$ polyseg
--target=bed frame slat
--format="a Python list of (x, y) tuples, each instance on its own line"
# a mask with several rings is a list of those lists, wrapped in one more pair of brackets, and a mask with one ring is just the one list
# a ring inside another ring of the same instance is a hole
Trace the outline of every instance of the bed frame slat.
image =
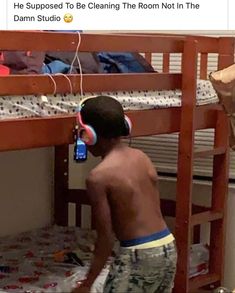
[(163, 72), (165, 73), (169, 73), (170, 65), (170, 54), (168, 53), (163, 53)]
[(67, 198), (68, 186), (68, 171), (69, 149), (68, 145), (63, 145), (55, 147), (55, 156), (54, 171), (55, 169), (54, 178), (54, 183), (55, 181), (54, 190), (54, 208), (55, 220), (55, 224), (63, 226), (67, 226), (68, 224), (68, 203), (66, 199)]
[[(175, 37), (170, 38), (166, 36), (144, 36), (117, 34), (89, 34), (81, 33), (81, 43), (79, 49), (80, 52), (100, 52), (104, 51), (123, 52), (152, 52), (156, 53), (167, 52), (173, 52), (175, 53), (183, 51), (183, 38)], [(26, 51), (30, 50), (35, 51), (76, 51), (79, 39), (77, 33), (66, 33), (44, 32), (29, 32), (25, 33), (24, 31), (0, 31), (0, 50), (21, 50)]]
[(208, 61), (208, 55), (207, 53), (203, 53), (201, 54), (200, 65), (200, 79), (202, 79), (206, 80), (208, 76), (207, 77), (208, 73), (207, 75)]
[[(188, 40), (186, 39), (191, 38), (198, 42), (198, 52), (203, 53), (218, 53), (219, 51), (219, 38), (217, 37), (209, 36), (191, 35), (171, 34), (167, 33), (167, 36), (170, 38), (174, 38), (174, 40), (177, 36), (180, 39)], [(142, 36), (156, 36), (161, 37), (166, 36), (166, 34), (158, 33), (135, 33), (135, 35)], [(132, 33), (131, 33), (130, 36), (134, 34)]]
[[(106, 92), (142, 90), (167, 90), (181, 88), (182, 76), (181, 74), (144, 73), (135, 74), (129, 73), (131, 74), (89, 74), (83, 75), (83, 92)], [(28, 76), (22, 75), (15, 75), (11, 76), (5, 76), (0, 78), (0, 95), (25, 95), (38, 94), (36, 95), (45, 94), (52, 94), (55, 90), (54, 84), (49, 76), (43, 75), (32, 75)], [(56, 92), (61, 94), (70, 93), (71, 89), (68, 80), (63, 76), (52, 75), (56, 83)], [(67, 75), (71, 81), (74, 93), (80, 93), (80, 85), (81, 79), (80, 75)], [(12, 87), (12, 84), (18, 84), (18, 87)]]
[[(34, 148), (61, 145), (74, 143), (73, 138), (73, 131), (75, 124), (75, 115), (67, 116), (60, 115), (52, 117), (5, 120), (0, 121), (0, 137), (5, 138), (0, 140), (0, 150), (2, 151)], [(164, 109), (136, 111), (128, 111), (127, 113), (135, 126), (132, 132), (132, 137), (140, 136), (171, 133), (179, 131), (179, 124), (181, 112), (181, 108), (167, 108), (169, 109)], [(216, 117), (215, 110), (222, 109), (220, 105), (209, 105), (205, 106), (201, 106), (196, 109), (196, 129), (211, 128), (214, 126)]]

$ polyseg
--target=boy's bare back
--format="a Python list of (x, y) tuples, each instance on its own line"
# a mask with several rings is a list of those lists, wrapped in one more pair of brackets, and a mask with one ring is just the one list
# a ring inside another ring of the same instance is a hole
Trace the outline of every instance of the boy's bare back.
[[(95, 182), (99, 189), (103, 191), (96, 195), (101, 197), (106, 196), (109, 207), (112, 220), (112, 228), (119, 240), (126, 240), (148, 235), (158, 232), (166, 228), (166, 226), (161, 214), (160, 207), (159, 192), (157, 182), (157, 174), (153, 165), (148, 157), (142, 152), (136, 149), (121, 145), (117, 148), (114, 148), (91, 173), (88, 180)], [(93, 202), (102, 201), (103, 199), (96, 198)], [(92, 197), (96, 197), (95, 193)]]

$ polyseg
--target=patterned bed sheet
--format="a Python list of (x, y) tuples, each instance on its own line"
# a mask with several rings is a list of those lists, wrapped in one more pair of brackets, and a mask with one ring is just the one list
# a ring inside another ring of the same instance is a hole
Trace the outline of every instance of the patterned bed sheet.
[[(69, 95), (43, 96), (0, 96), (0, 119), (7, 119), (33, 117), (52, 116), (61, 114), (65, 115), (74, 113), (79, 103), (82, 99), (80, 95), (75, 95), (67, 94)], [(117, 99), (123, 106), (124, 110), (139, 110), (160, 108), (177, 107), (181, 107), (181, 98), (182, 94), (181, 90), (163, 90), (161, 91), (146, 91), (114, 92), (92, 93), (86, 93), (85, 97), (103, 94), (105, 95), (109, 95)], [(204, 105), (218, 102), (218, 98), (216, 93), (212, 86), (210, 81), (198, 80), (197, 85), (197, 105)]]
[[(72, 288), (84, 278), (88, 270), (96, 236), (94, 231), (81, 229), (73, 227), (64, 227), (52, 226), (31, 231), (12, 236), (2, 237), (0, 243), (0, 292), (19, 293), (46, 293), (53, 292), (62, 293), (71, 292)], [(189, 277), (194, 277), (208, 272), (209, 251), (207, 245), (199, 244), (195, 244), (191, 246), (190, 257), (190, 264)], [(96, 280), (91, 289), (91, 293), (102, 293), (104, 284), (113, 258), (110, 258), (105, 267)], [(67, 258), (63, 259), (64, 251), (75, 253), (78, 258), (70, 258), (69, 263)], [(118, 251), (118, 242), (116, 242), (113, 254)]]
[[(92, 254), (91, 250), (95, 239), (95, 232), (72, 227), (62, 227), (54, 226), (23, 233), (18, 235), (1, 238), (0, 247), (0, 292), (29, 293), (66, 292), (70, 292), (77, 282), (81, 281), (86, 274)], [(103, 291), (103, 285), (108, 272), (109, 263), (102, 272), (94, 284), (91, 292), (98, 293)], [(80, 265), (62, 261), (63, 250), (75, 252), (79, 260)]]

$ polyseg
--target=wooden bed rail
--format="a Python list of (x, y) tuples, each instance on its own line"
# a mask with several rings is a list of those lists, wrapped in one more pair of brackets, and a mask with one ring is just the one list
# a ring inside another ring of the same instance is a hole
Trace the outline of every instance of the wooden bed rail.
[(198, 42), (198, 52), (201, 53), (219, 53), (219, 50), (221, 39), (229, 39), (233, 42), (234, 42), (234, 38), (230, 37), (226, 37), (208, 36), (195, 35), (185, 34), (180, 34), (160, 33), (126, 33), (130, 36), (136, 35), (139, 36), (157, 36), (162, 37), (166, 36), (170, 38), (176, 38), (184, 40), (191, 38)]
[[(151, 53), (161, 53), (165, 54), (172, 53), (183, 53), (185, 41), (181, 38), (177, 37), (174, 38), (166, 36), (144, 36), (117, 34), (82, 34), (79, 51), (92, 52), (108, 51), (129, 52), (145, 52), (150, 60), (151, 58)], [(83, 84), (84, 92), (93, 92), (127, 90), (143, 90), (172, 89), (181, 88), (182, 82), (182, 78), (181, 74), (174, 74), (146, 73), (144, 74), (128, 74), (128, 79), (126, 74), (106, 74), (84, 75)], [(36, 32), (14, 31), (0, 31), (0, 50), (23, 50), (48, 51), (52, 50), (61, 51), (75, 51), (77, 47), (79, 39), (77, 33)], [(0, 95), (43, 94), (50, 94), (55, 92), (54, 85), (51, 79), (47, 76), (29, 75), (21, 76), (11, 75), (13, 76), (0, 77)], [(53, 76), (57, 86), (56, 92), (61, 93), (69, 93), (70, 89), (68, 81), (63, 76)], [(71, 81), (74, 93), (80, 93), (80, 75), (68, 75)], [(9, 41), (5, 42), (6, 38)]]
[[(183, 39), (178, 37), (172, 38), (165, 36), (142, 36), (118, 34), (89, 34), (81, 33), (81, 43), (79, 47), (79, 51), (84, 52), (100, 52), (104, 51), (123, 52), (149, 52), (160, 53), (164, 52), (175, 53), (183, 51), (184, 43)], [(76, 51), (79, 39), (77, 33), (46, 32), (8, 31), (0, 31), (0, 50), (17, 50), (50, 51)]]
[[(230, 37), (216, 37), (192, 35), (167, 34), (151, 33), (133, 33), (105, 34), (91, 34), (81, 33), (81, 44), (78, 51), (91, 52), (109, 51), (128, 52), (142, 52), (146, 53), (150, 52), (157, 53), (179, 53), (183, 51), (183, 43), (188, 39), (194, 39), (198, 44), (198, 53), (219, 53), (221, 40), (226, 40), (230, 42), (234, 42), (234, 38)], [(75, 51), (78, 43), (78, 33), (47, 32), (35, 31), (4, 31), (0, 31), (0, 50), (14, 50), (55, 51)]]
[[(130, 74), (87, 74), (83, 75), (83, 91), (92, 93), (93, 92), (125, 91), (142, 90), (168, 90), (182, 87), (182, 74), (141, 73), (137, 74), (128, 73)], [(10, 76), (6, 76), (0, 77), (0, 95), (29, 95), (34, 94), (38, 95), (43, 94), (53, 94), (55, 91), (54, 83), (50, 77), (46, 75), (12, 75)], [(53, 75), (53, 78), (56, 84), (56, 92), (61, 94), (70, 93), (71, 89), (68, 81), (63, 75)], [(66, 75), (70, 80), (72, 85), (73, 93), (80, 93), (80, 83), (81, 79), (80, 75)]]
[[(0, 121), (0, 137), (5, 138), (0, 140), (0, 151), (24, 149), (70, 144), (74, 143), (73, 138), (73, 131), (75, 124), (75, 116), (70, 116), (62, 116), (33, 118), (6, 120)], [(136, 111), (131, 111), (127, 112), (133, 123), (134, 127), (132, 133), (132, 137), (148, 135), (172, 133), (180, 130), (180, 123), (181, 108), (169, 108), (165, 109), (152, 110)], [(196, 129), (213, 128), (216, 122), (216, 110), (222, 110), (221, 106), (217, 105), (208, 105), (197, 107), (196, 112)]]
[[(224, 68), (231, 60), (231, 49), (234, 48), (234, 38), (228, 37), (218, 38), (194, 36), (170, 35), (156, 34), (81, 34), (81, 43), (78, 51), (94, 52), (95, 51), (144, 52), (147, 60), (151, 63), (152, 57), (152, 53), (163, 53), (163, 73), (154, 73), (128, 74), (128, 79), (126, 74), (84, 74), (83, 85), (84, 92), (93, 92), (127, 90), (155, 90), (162, 89), (166, 90), (171, 89), (182, 88), (182, 70), (177, 74), (169, 73), (170, 65), (170, 54), (175, 53), (181, 53), (183, 63), (184, 53), (184, 48), (188, 42), (194, 42), (197, 47), (198, 54), (201, 54), (200, 69), (200, 78), (206, 79), (208, 74), (208, 53), (219, 53), (218, 60), (218, 69)], [(78, 35), (75, 33), (38, 32), (6, 31), (0, 31), (0, 50), (25, 50), (48, 51), (52, 50), (61, 51), (75, 51), (78, 43)], [(0, 76), (0, 95), (5, 95), (50, 94), (55, 92), (54, 84), (48, 76), (42, 75)], [(53, 76), (56, 83), (56, 92), (63, 94), (71, 91), (68, 81), (62, 76)], [(80, 75), (68, 75), (73, 87), (73, 93), (80, 93)], [(192, 62), (189, 57), (188, 62)], [(9, 41), (5, 42), (6, 38)]]
[[(235, 40), (233, 37), (215, 37), (205, 36), (189, 35), (171, 34), (167, 34), (168, 37), (177, 37), (182, 38), (185, 40), (192, 39), (197, 41), (197, 48), (200, 55), (199, 74), (199, 78), (205, 80), (208, 78), (208, 60), (209, 54), (214, 53), (218, 53), (218, 70), (226, 67), (229, 62), (230, 65), (232, 57), (234, 59), (235, 52), (233, 52), (234, 48)], [(169, 72), (170, 66), (170, 53), (163, 53), (163, 66), (162, 71), (165, 73)], [(164, 36), (164, 34), (148, 33), (143, 34), (138, 34), (136, 35), (150, 36), (148, 35), (157, 36)], [(152, 54), (146, 52), (145, 57), (150, 64), (152, 60)]]

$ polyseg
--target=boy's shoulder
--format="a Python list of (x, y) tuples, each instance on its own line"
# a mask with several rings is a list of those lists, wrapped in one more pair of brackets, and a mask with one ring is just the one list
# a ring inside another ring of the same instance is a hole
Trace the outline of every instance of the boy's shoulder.
[(135, 148), (130, 148), (130, 153), (129, 155), (137, 160), (139, 160), (143, 162), (143, 161), (147, 162), (151, 162), (151, 161), (147, 154), (143, 151), (139, 149)]
[(95, 184), (99, 184), (103, 183), (106, 179), (107, 169), (104, 165), (103, 162), (100, 162), (96, 167), (91, 170), (87, 178), (87, 181), (92, 183)]
[(121, 170), (128, 164), (128, 160), (132, 162), (134, 164), (132, 168), (136, 168), (136, 165), (139, 165), (140, 167), (152, 165), (152, 163), (149, 157), (142, 151), (138, 149), (134, 148), (129, 148), (128, 146), (128, 153), (124, 152), (121, 156), (120, 154), (108, 157), (99, 163), (96, 167), (92, 169), (90, 173), (89, 172), (88, 180), (90, 180), (97, 183), (106, 182), (115, 175), (119, 174), (119, 170)]

